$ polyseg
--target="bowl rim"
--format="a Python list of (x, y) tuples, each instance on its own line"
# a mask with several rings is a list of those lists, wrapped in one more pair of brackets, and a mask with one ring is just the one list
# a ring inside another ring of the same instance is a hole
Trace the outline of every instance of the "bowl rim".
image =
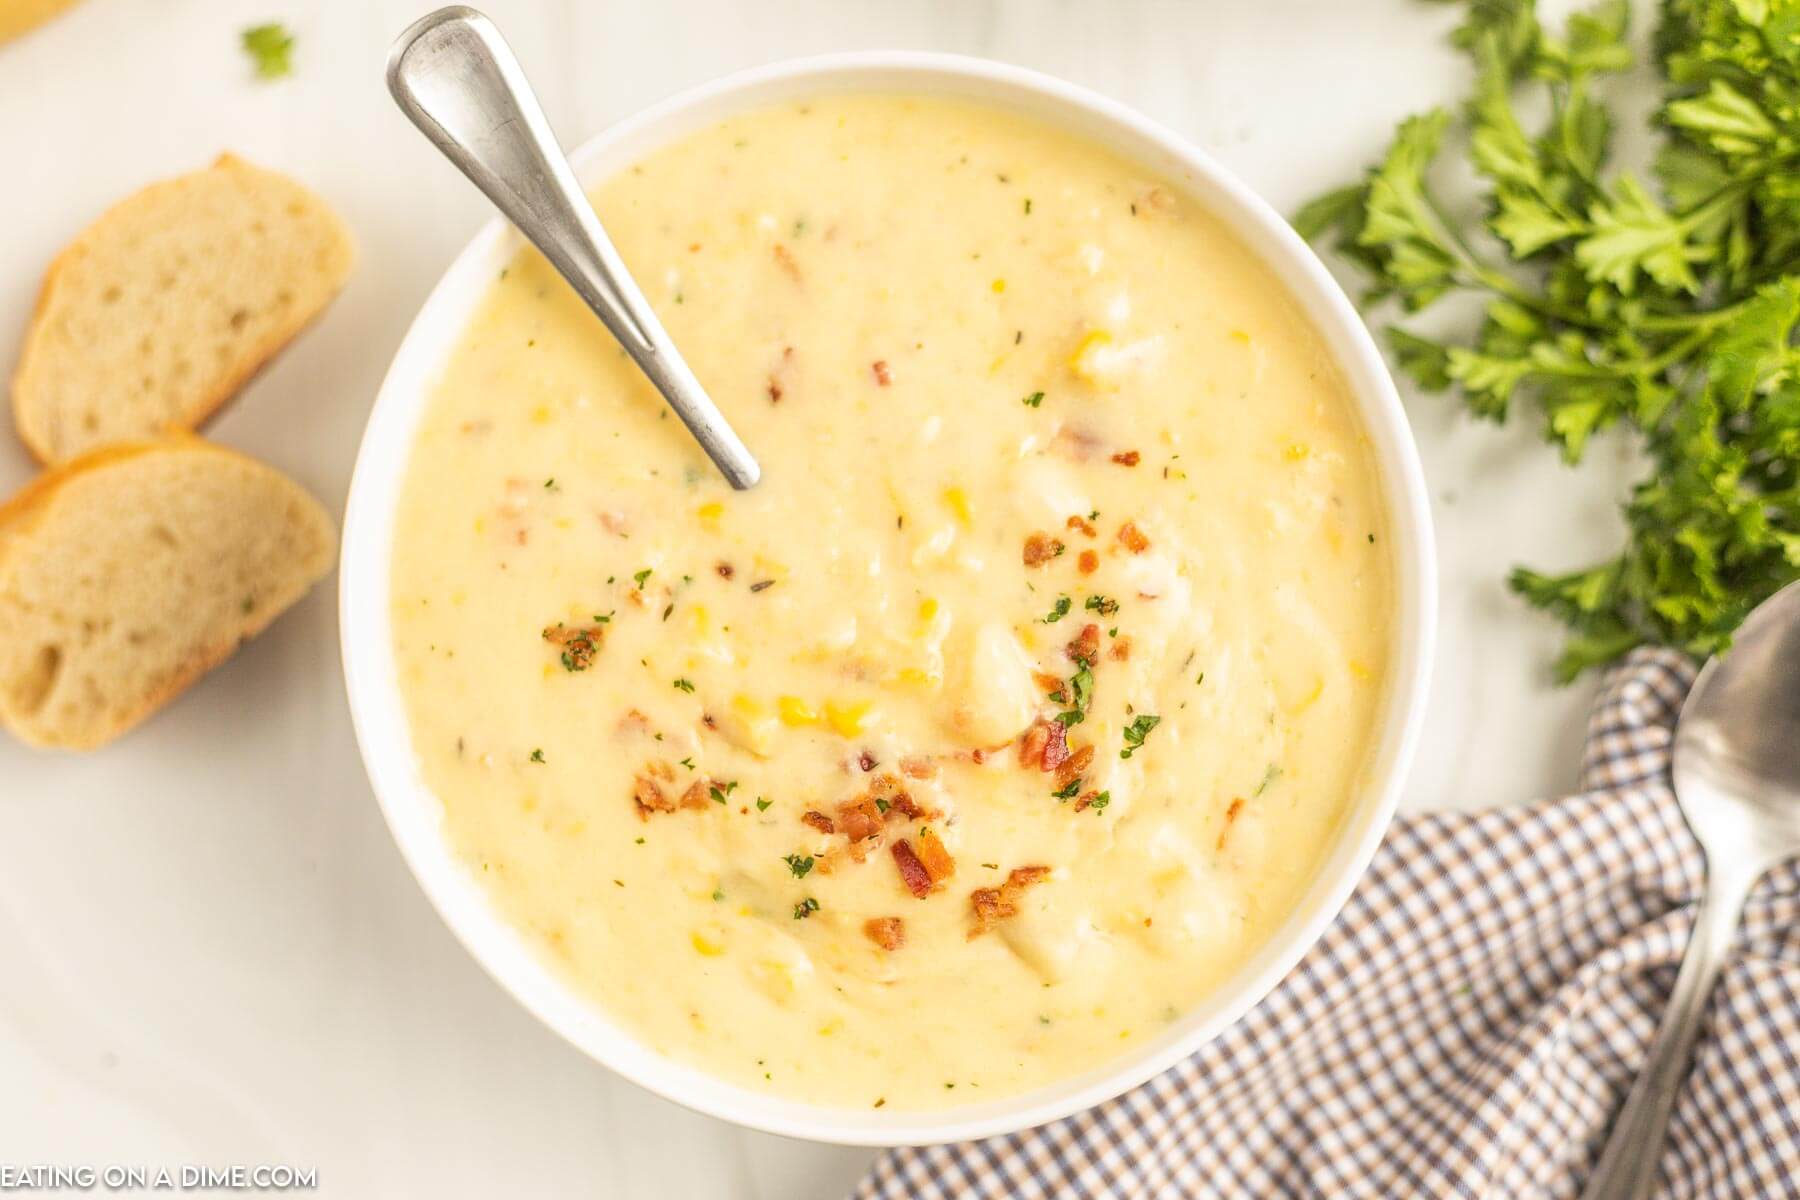
[(787, 1100), (727, 1082), (653, 1050), (560, 978), (486, 898), (441, 832), (441, 806), (419, 776), (393, 657), (389, 588), (393, 521), (417, 419), (443, 360), (492, 278), (489, 268), (523, 243), (502, 217), (491, 217), (442, 274), (402, 339), (368, 417), (349, 488), (340, 556), (340, 648), (352, 722), (366, 772), (401, 855), (445, 924), (488, 974), (541, 1022), (608, 1069), (668, 1100), (747, 1128), (810, 1140), (865, 1146), (942, 1143), (1014, 1132), (1068, 1116), (1131, 1090), (1188, 1056), (1260, 1002), (1318, 940), (1360, 881), (1391, 820), (1421, 735), (1436, 639), (1436, 549), (1423, 472), (1402, 404), (1380, 352), (1349, 299), (1310, 248), (1269, 204), (1187, 139), (1119, 102), (1050, 75), (994, 60), (933, 52), (875, 50), (814, 55), (753, 67), (677, 93), (597, 133), (569, 156), (586, 187), (657, 147), (727, 116), (803, 97), (862, 92), (953, 96), (1031, 114), (1103, 143), (1123, 157), (1179, 180), (1266, 265), (1310, 318), (1345, 378), (1380, 472), (1393, 555), (1395, 615), (1390, 674), (1374, 752), (1315, 879), (1273, 936), (1206, 998), (1159, 1035), (1086, 1072), (994, 1101), (940, 1110), (865, 1110)]

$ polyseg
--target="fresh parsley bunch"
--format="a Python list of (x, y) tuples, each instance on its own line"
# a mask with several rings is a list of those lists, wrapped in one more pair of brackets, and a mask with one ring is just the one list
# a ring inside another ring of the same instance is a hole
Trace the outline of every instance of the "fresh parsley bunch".
[[(1615, 118), (1604, 97), (1608, 77), (1631, 69), (1627, 0), (1607, 0), (1570, 18), (1559, 36), (1542, 27), (1533, 0), (1471, 0), (1454, 40), (1475, 62), (1476, 85), (1457, 121), (1440, 109), (1404, 121), (1386, 155), (1359, 183), (1322, 195), (1297, 213), (1295, 225), (1309, 239), (1327, 235), (1372, 281), (1366, 296), (1417, 312), (1450, 293), (1476, 293), (1485, 305), (1477, 327), (1442, 343), (1394, 327), (1388, 332), (1399, 367), (1428, 392), (1455, 388), (1476, 415), (1500, 421), (1519, 403), (1541, 413), (1545, 435), (1574, 464), (1594, 432), (1623, 423), (1639, 436), (1652, 468), (1624, 506), (1630, 535), (1618, 558), (1565, 575), (1516, 568), (1509, 582), (1527, 601), (1562, 618), (1572, 629), (1557, 667), (1564, 681), (1648, 641), (1703, 655), (1719, 651), (1754, 605), (1800, 574), (1800, 360), (1794, 341), (1800, 314), (1800, 0), (1664, 0), (1653, 46), (1665, 89), (1652, 121), (1663, 138), (1648, 181), (1629, 170), (1606, 170)], [(1479, 222), (1453, 219), (1426, 179), (1454, 126), (1484, 192)]]

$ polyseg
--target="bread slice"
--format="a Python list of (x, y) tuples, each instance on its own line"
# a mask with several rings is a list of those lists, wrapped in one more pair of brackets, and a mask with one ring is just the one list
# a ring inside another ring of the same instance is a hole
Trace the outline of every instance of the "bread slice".
[(142, 721), (274, 620), (328, 571), (334, 556), (335, 530), (327, 513), (306, 491), (274, 469), (188, 434), (104, 449), (47, 473), (0, 508), (0, 724), (31, 745), (84, 749), (103, 745)]
[(0, 42), (6, 41), (27, 31), (48, 20), (73, 4), (76, 0), (0, 0)]
[(355, 255), (346, 227), (318, 197), (286, 177), (225, 154), (210, 168), (146, 187), (106, 212), (55, 259), (46, 275), (13, 383), (13, 409), (20, 437), (42, 462), (58, 463), (102, 445), (197, 428), (326, 306), (348, 276)]

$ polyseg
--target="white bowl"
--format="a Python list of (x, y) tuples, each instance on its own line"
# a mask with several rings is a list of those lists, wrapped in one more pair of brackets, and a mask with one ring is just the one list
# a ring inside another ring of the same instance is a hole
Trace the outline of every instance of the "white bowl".
[(588, 187), (673, 140), (746, 110), (823, 94), (872, 91), (960, 97), (1024, 113), (1097, 141), (1184, 185), (1269, 265), (1323, 335), (1348, 382), (1378, 462), (1397, 567), (1397, 642), (1370, 766), (1317, 879), (1281, 929), (1227, 982), (1163, 1032), (1103, 1066), (1028, 1093), (939, 1111), (913, 1112), (815, 1106), (748, 1090), (655, 1054), (557, 975), (491, 905), (479, 884), (456, 859), (441, 829), (442, 807), (423, 780), (414, 757), (393, 654), (390, 620), (390, 558), (395, 512), (415, 428), (429, 399), (432, 381), (494, 278), (522, 241), (498, 216), (466, 247), (431, 294), (396, 355), (370, 416), (356, 465), (342, 539), (341, 618), (344, 667), (353, 720), (368, 774), (402, 854), (446, 922), (488, 972), (539, 1019), (596, 1060), (643, 1087), (699, 1111), (764, 1131), (824, 1141), (872, 1145), (937, 1143), (1014, 1131), (1051, 1121), (1118, 1095), (1171, 1066), (1239, 1018), (1288, 972), (1339, 912), (1388, 826), (1419, 734), (1434, 642), (1436, 578), (1429, 510), (1414, 441), (1384, 362), (1351, 304), (1308, 247), (1266, 203), (1183, 138), (1115, 102), (1048, 76), (984, 60), (933, 54), (878, 51), (807, 58), (750, 70), (671, 98), (595, 136), (571, 157)]

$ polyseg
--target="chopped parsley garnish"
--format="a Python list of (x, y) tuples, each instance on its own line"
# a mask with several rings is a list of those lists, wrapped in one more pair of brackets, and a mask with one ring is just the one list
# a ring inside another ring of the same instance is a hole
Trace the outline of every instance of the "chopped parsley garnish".
[(728, 781), (721, 786), (715, 783), (709, 787), (709, 793), (714, 802), (723, 805), (727, 805), (727, 797), (737, 786), (737, 781)]
[(1118, 611), (1119, 605), (1116, 600), (1103, 595), (1090, 595), (1083, 604), (1086, 610), (1095, 612), (1103, 616), (1110, 616)]
[(1054, 603), (1050, 612), (1042, 619), (1044, 623), (1054, 623), (1060, 620), (1069, 613), (1072, 607), (1072, 599), (1066, 595), (1061, 595)]
[(555, 477), (548, 477), (543, 484), (545, 490), (554, 491), (558, 490)]
[(1068, 784), (1052, 793), (1053, 797), (1059, 800), (1066, 800), (1074, 798), (1079, 793), (1083, 780), (1078, 778), (1071, 780)]
[(1093, 677), (1090, 666), (1084, 662), (1070, 679), (1070, 687), (1073, 694), (1073, 707), (1058, 714), (1056, 719), (1066, 726), (1072, 726), (1085, 720), (1086, 712), (1092, 699)]
[(887, 800), (880, 798), (876, 798), (875, 803), (879, 813), (885, 814), (890, 810), (891, 804)]
[(1130, 759), (1137, 750), (1141, 749), (1147, 736), (1160, 722), (1160, 716), (1149, 714), (1139, 714), (1123, 732), (1124, 747), (1119, 754), (1122, 759)]
[(715, 902), (721, 902), (725, 899), (725, 894), (722, 888), (715, 888), (712, 894), (712, 900)]
[(632, 575), (636, 585), (641, 591), (649, 577), (653, 574), (653, 569), (649, 568), (645, 568)]
[(288, 76), (292, 69), (291, 54), (295, 41), (291, 33), (279, 21), (245, 28), (241, 34), (241, 46), (254, 62), (256, 77), (267, 80)]
[(803, 878), (812, 870), (815, 861), (813, 857), (796, 854), (788, 854), (783, 858), (794, 878)]
[(689, 680), (685, 678), (678, 678), (673, 681), (673, 687), (677, 689), (692, 694), (695, 690), (695, 685)]
[(685, 768), (690, 771), (695, 770), (695, 765), (691, 757), (685, 757), (677, 761)]
[(1110, 803), (1110, 791), (1102, 791), (1090, 801), (1088, 806), (1090, 810), (1097, 812), (1105, 809)]
[(1023, 211), (1025, 215), (1030, 215), (1032, 211), (1032, 202), (1031, 198), (1027, 197), (1023, 201)]
[(535, 748), (532, 752), (529, 758), (529, 762), (541, 764), (547, 761), (542, 748)]
[(796, 920), (806, 919), (819, 910), (820, 906), (816, 899), (808, 897), (794, 906), (793, 915)]
[(1253, 793), (1253, 797), (1259, 797), (1275, 782), (1280, 778), (1283, 772), (1277, 764), (1272, 762), (1268, 765), (1263, 778)]
[(613, 613), (616, 609), (605, 614), (595, 614), (592, 619), (597, 623), (602, 624), (610, 623), (612, 619)]
[(759, 812), (765, 811), (772, 806), (772, 801), (759, 797), (755, 802), (755, 806)]
[(1043, 391), (1036, 391), (1023, 398), (1023, 404), (1028, 407), (1036, 408), (1040, 407), (1045, 395)]

